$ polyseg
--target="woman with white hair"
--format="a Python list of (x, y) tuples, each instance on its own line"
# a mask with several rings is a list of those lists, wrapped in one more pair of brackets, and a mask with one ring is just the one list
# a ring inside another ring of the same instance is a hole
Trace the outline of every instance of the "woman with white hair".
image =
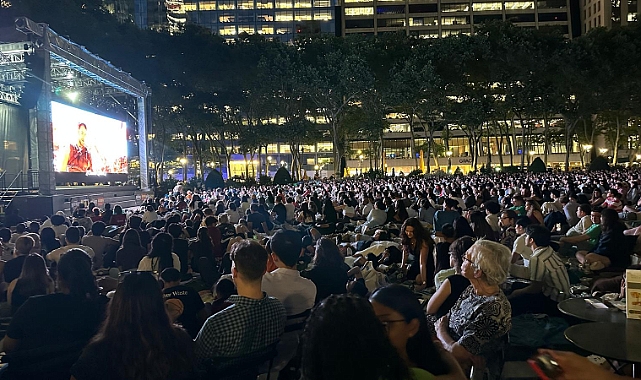
[(500, 359), (498, 354), (507, 334), (511, 327), (511, 308), (507, 298), (500, 289), (499, 285), (504, 282), (507, 276), (511, 258), (511, 253), (507, 247), (498, 243), (486, 240), (479, 240), (473, 244), (463, 257), (461, 274), (470, 281), (470, 285), (461, 295), (449, 313), (441, 318), (436, 324), (436, 332), (439, 339), (445, 348), (452, 353), (464, 370), (473, 367), (485, 367), (489, 372), (489, 379), (500, 377)]

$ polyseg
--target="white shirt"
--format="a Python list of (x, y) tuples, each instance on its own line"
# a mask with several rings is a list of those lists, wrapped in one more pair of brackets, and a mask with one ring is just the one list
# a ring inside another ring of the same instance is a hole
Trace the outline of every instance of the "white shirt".
[(580, 219), (578, 223), (567, 231), (566, 236), (579, 235), (580, 235), (584, 234), (587, 229), (592, 225), (592, 221), (591, 220), (590, 215), (585, 215)]
[[(154, 271), (159, 272), (159, 264), (160, 260), (157, 258), (152, 259), (148, 256), (144, 256), (142, 260), (139, 262), (138, 271)], [(172, 253), (173, 265), (174, 268), (180, 271), (181, 269), (181, 264), (178, 256), (174, 253)]]
[(286, 219), (287, 221), (291, 221), (295, 219), (295, 207), (293, 203), (286, 203), (284, 204), (287, 212), (286, 215)]
[(262, 289), (267, 295), (279, 299), (285, 308), (287, 316), (300, 314), (314, 306), (317, 290), (315, 285), (311, 280), (301, 277), (299, 272), (295, 269), (279, 268), (264, 275), (262, 281)]
[(362, 254), (366, 259), (369, 252), (377, 256), (378, 256), (384, 252), (388, 248), (391, 246), (396, 246), (394, 247), (400, 248), (400, 244), (390, 241), (374, 241), (368, 248), (363, 250), (355, 253)]
[(142, 221), (146, 223), (149, 223), (154, 221), (158, 219), (158, 213), (157, 215), (156, 211), (145, 211), (142, 217)]
[(77, 248), (81, 249), (87, 253), (92, 259), (95, 257), (95, 253), (92, 248), (84, 245), (74, 244), (70, 244), (56, 249), (47, 254), (46, 257), (49, 261), (52, 261), (58, 263), (62, 255), (63, 255), (73, 248)]
[(525, 240), (527, 236), (526, 234), (522, 234), (515, 239), (513, 247), (513, 252), (520, 254), (524, 260), (524, 266), (529, 266), (529, 260), (532, 255), (532, 249), (526, 245)]

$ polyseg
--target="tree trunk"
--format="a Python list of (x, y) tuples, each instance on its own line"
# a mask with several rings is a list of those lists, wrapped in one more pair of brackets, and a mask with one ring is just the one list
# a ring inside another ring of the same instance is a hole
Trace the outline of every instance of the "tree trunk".
[(620, 118), (618, 114), (616, 116), (616, 135), (613, 150), (613, 160), (612, 164), (617, 166), (618, 160), (618, 154), (619, 146), (621, 131), (621, 127)]
[(414, 159), (415, 165), (414, 169), (418, 169), (418, 159), (415, 154), (416, 146), (414, 132), (414, 113), (413, 113), (408, 116), (410, 131), (410, 137), (411, 141), (410, 152), (411, 157)]
[(544, 159), (543, 159), (546, 166), (546, 168), (548, 163), (549, 143), (549, 126), (547, 118), (547, 113), (545, 113), (543, 118), (544, 128)]

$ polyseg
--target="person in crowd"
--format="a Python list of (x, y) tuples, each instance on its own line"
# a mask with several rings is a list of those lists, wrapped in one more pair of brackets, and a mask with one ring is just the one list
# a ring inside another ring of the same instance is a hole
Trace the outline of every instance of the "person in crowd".
[(450, 261), (450, 257), (449, 250), (452, 242), (456, 241), (456, 232), (452, 225), (447, 224), (443, 226), (443, 227), (441, 232), (443, 236), (443, 240), (435, 244), (435, 254), (436, 258), (435, 273), (451, 268)]
[(513, 210), (504, 210), (500, 216), (499, 223), (501, 229), (499, 235), (499, 242), (504, 245), (511, 249), (513, 248), (515, 239), (517, 238), (516, 228), (515, 230), (517, 215)]
[(102, 220), (106, 225), (110, 225), (110, 222), (114, 212), (111, 207), (111, 203), (105, 203), (104, 208), (104, 210), (101, 215), (102, 215)]
[(226, 309), (227, 307), (233, 305), (228, 300), (230, 296), (236, 294), (236, 289), (234, 284), (232, 280), (225, 277), (221, 277), (214, 286), (214, 298), (211, 303), (211, 307), (210, 314), (213, 315), (222, 310)]
[(526, 228), (526, 243), (532, 250), (532, 255), (529, 259), (527, 270), (519, 272), (528, 274), (527, 279), (531, 281), (527, 286), (514, 290), (508, 295), (511, 305), (513, 315), (518, 315), (526, 313), (542, 313), (555, 316), (558, 312), (557, 304), (570, 296), (570, 283), (568, 274), (564, 264), (550, 245), (550, 231), (542, 225), (531, 225)]
[(207, 227), (199, 227), (197, 234), (197, 239), (189, 244), (189, 257), (191, 257), (191, 264), (192, 270), (199, 273), (200, 272), (199, 263), (200, 258), (203, 257), (209, 259), (212, 265), (216, 262), (213, 254), (214, 250), (213, 245), (209, 236)]
[(189, 248), (189, 244), (188, 240), (183, 238), (183, 229), (179, 224), (173, 223), (168, 226), (167, 231), (172, 237), (172, 252), (176, 254), (180, 258), (181, 269), (180, 271), (183, 276), (188, 273), (189, 265), (189, 257), (188, 252)]
[(335, 243), (332, 239), (322, 237), (316, 242), (315, 254), (312, 263), (313, 265), (311, 269), (306, 270), (301, 273), (302, 277), (308, 278), (315, 284), (317, 292), (315, 302), (319, 302), (331, 294), (341, 294), (346, 293), (346, 286), (348, 279), (347, 273), (350, 268), (344, 263), (344, 259)]
[(393, 219), (395, 223), (404, 223), (407, 218), (409, 218), (408, 212), (402, 199), (397, 199), (394, 203), (395, 213)]
[(260, 233), (268, 233), (270, 230), (267, 223), (267, 220), (263, 214), (259, 212), (259, 205), (253, 202), (250, 207), (250, 213), (246, 217), (249, 230), (254, 230)]
[(208, 315), (203, 302), (200, 296), (193, 287), (186, 286), (180, 284), (181, 278), (180, 271), (174, 268), (165, 268), (160, 275), (163, 282), (163, 296), (164, 300), (173, 299), (179, 300), (183, 307), (183, 311), (177, 319), (176, 322), (183, 326), (192, 338), (196, 337)]
[(436, 209), (432, 205), (432, 204), (428, 198), (424, 198), (420, 200), (418, 213), (418, 217), (421, 222), (432, 224), (434, 220), (434, 214), (436, 213)]
[(428, 287), (433, 285), (433, 281), (435, 268), (433, 252), (435, 244), (433, 240), (417, 218), (408, 218), (401, 228), (401, 240), (403, 255), (402, 267), (407, 268), (407, 278), (410, 280), (415, 280), (418, 287)]
[(463, 262), (463, 257), (467, 251), (474, 243), (474, 239), (470, 237), (466, 236), (455, 240), (451, 245), (449, 251), (450, 263), (453, 269), (437, 274), (441, 279), (441, 284), (429, 301), (426, 308), (426, 313), (431, 316), (435, 316), (430, 319), (434, 322), (438, 319), (447, 314), (463, 292), (471, 283), (462, 273), (461, 267)]
[(65, 239), (66, 245), (52, 251), (46, 255), (46, 259), (53, 262), (59, 262), (61, 256), (68, 252), (70, 250), (76, 248), (82, 249), (84, 251), (93, 259), (95, 258), (95, 254), (94, 250), (90, 247), (85, 245), (80, 244), (81, 240), (80, 228), (72, 226), (67, 229), (65, 235)]
[(16, 208), (13, 208), (6, 216), (3, 222), (4, 226), (7, 227), (13, 227), (24, 222), (24, 218), (20, 215), (20, 210)]
[(116, 252), (115, 259), (115, 265), (119, 270), (124, 271), (132, 270), (137, 268), (140, 261), (144, 258), (147, 253), (147, 250), (141, 246), (140, 239), (137, 231), (133, 229), (128, 229), (124, 234), (121, 245)]
[(383, 201), (379, 200), (374, 203), (374, 208), (368, 213), (365, 222), (355, 231), (365, 233), (369, 229), (378, 227), (384, 225), (386, 221), (387, 217), (385, 210), (385, 206)]
[(94, 261), (94, 268), (101, 268), (107, 264), (112, 264), (110, 263), (104, 263), (103, 257), (110, 253), (112, 258), (119, 244), (118, 240), (103, 236), (102, 235), (106, 228), (106, 225), (101, 221), (97, 221), (91, 227), (91, 234), (83, 237), (82, 240), (82, 244), (91, 248), (95, 252)]
[[(17, 358), (22, 354), (28, 355), (31, 350), (45, 350), (50, 353), (38, 359), (31, 358), (26, 370), (42, 362), (52, 360), (54, 353), (64, 356), (65, 361), (73, 357), (75, 348), (79, 351), (96, 333), (104, 318), (107, 299), (99, 295), (97, 286), (92, 270), (92, 260), (82, 249), (74, 248), (65, 253), (58, 262), (57, 273), (58, 293), (28, 298), (13, 316), (3, 340), (3, 347), (5, 352)], [(5, 375), (10, 376), (12, 365), (22, 368), (19, 359), (14, 362), (9, 358)], [(102, 360), (113, 369), (113, 363)], [(131, 334), (126, 339), (131, 340)]]
[(457, 209), (458, 205), (458, 201), (454, 199), (450, 198), (445, 198), (443, 205), (443, 209), (435, 212), (434, 217), (433, 223), (434, 231), (438, 233), (442, 230), (443, 225), (448, 223), (453, 224), (456, 219), (461, 216)]
[(145, 256), (141, 260), (138, 265), (138, 271), (150, 271), (159, 273), (163, 271), (164, 269), (172, 267), (180, 270), (181, 266), (180, 259), (176, 254), (172, 252), (172, 238), (170, 234), (166, 233), (158, 233), (153, 239), (151, 245), (151, 251)]
[(566, 236), (576, 236), (585, 234), (588, 229), (592, 224), (591, 216), (590, 216), (592, 209), (590, 205), (586, 203), (578, 206), (577, 211), (578, 222), (566, 232)]
[[(149, 245), (152, 237), (148, 231), (142, 228), (142, 218), (137, 215), (132, 215), (127, 222), (127, 226), (124, 230), (133, 229), (137, 231), (140, 238), (140, 242), (143, 248), (147, 250), (149, 249)], [(120, 241), (124, 235), (120, 234)]]
[(66, 220), (64, 213), (61, 212), (51, 216), (51, 218), (45, 221), (41, 227), (43, 229), (49, 227), (53, 229), (55, 233), (57, 239), (64, 242), (64, 237), (66, 230), (69, 227), (65, 224)]
[(532, 254), (531, 248), (526, 244), (526, 240), (527, 236), (525, 233), (526, 228), (531, 224), (530, 218), (522, 217), (516, 220), (515, 231), (517, 236), (515, 240), (512, 249), (512, 257), (511, 262), (515, 263), (523, 260), (523, 265), (528, 267), (529, 258)]
[(527, 213), (523, 196), (519, 195), (515, 195), (511, 198), (513, 206), (508, 209), (515, 211), (516, 212), (518, 217), (528, 216), (527, 215)]
[(486, 220), (486, 217), (483, 212), (479, 211), (471, 211), (469, 214), (470, 226), (474, 232), (474, 235), (478, 238), (486, 239), (494, 241), (498, 240), (497, 239), (497, 234)]
[(564, 236), (559, 239), (560, 248), (559, 253), (563, 256), (567, 256), (573, 246), (576, 246), (578, 251), (589, 251), (596, 247), (601, 233), (601, 216), (602, 208), (597, 206), (592, 208), (590, 215), (590, 219), (592, 223), (582, 235)]
[(607, 194), (607, 196), (602, 205), (605, 208), (613, 209), (618, 213), (623, 210), (623, 204), (621, 200), (622, 196), (616, 189), (610, 189)]
[(100, 209), (97, 207), (93, 207), (95, 208), (91, 209), (91, 213), (89, 216), (94, 223), (98, 221), (102, 221), (102, 217)]
[(60, 241), (56, 237), (55, 231), (50, 227), (46, 227), (41, 230), (40, 234), (41, 246), (42, 250), (45, 255), (56, 249), (61, 247)]
[(607, 208), (601, 211), (601, 234), (596, 246), (591, 251), (579, 251), (575, 254), (577, 259), (582, 264), (589, 265), (591, 270), (598, 270), (610, 267), (619, 268), (627, 268), (630, 258), (626, 251), (621, 248), (621, 244), (624, 240), (624, 233), (625, 227), (619, 218), (617, 211), (612, 208)]
[(113, 210), (113, 214), (110, 219), (109, 224), (110, 225), (118, 226), (119, 227), (124, 226), (126, 223), (126, 216), (123, 211), (121, 206), (120, 205), (116, 205)]
[(487, 222), (495, 233), (498, 236), (501, 231), (499, 220), (500, 212), (501, 211), (500, 206), (497, 202), (493, 201), (488, 201), (483, 204), (486, 214), (485, 218)]
[(530, 220), (532, 224), (539, 224), (544, 225), (544, 219), (542, 211), (540, 206), (538, 202), (534, 200), (529, 200), (525, 202), (526, 215)]
[(590, 199), (590, 203), (591, 207), (598, 207), (596, 206), (602, 207), (602, 203), (606, 200), (603, 196), (602, 191), (598, 188), (594, 189), (594, 190)]
[[(455, 236), (458, 238), (465, 236), (476, 237), (474, 232), (467, 219), (463, 216), (459, 216), (454, 220), (453, 225), (455, 232)], [(440, 236), (441, 232), (435, 234), (436, 236)]]
[(262, 279), (262, 289), (268, 295), (276, 298), (282, 302), (285, 308), (287, 316), (294, 316), (305, 312), (313, 307), (316, 299), (316, 285), (310, 280), (301, 276), (297, 268), (298, 261), (302, 251), (302, 243), (300, 235), (295, 231), (280, 230), (270, 238), (271, 256), (277, 269), (271, 272), (267, 272)]
[(439, 350), (432, 340), (424, 314), (423, 309), (413, 293), (409, 288), (399, 285), (391, 285), (375, 290), (369, 299), (378, 319), (385, 327), (389, 340), (405, 363), (411, 369), (418, 368), (434, 375), (437, 379), (444, 375), (454, 375), (447, 378), (455, 378), (464, 379), (465, 377), (456, 360), (446, 350)]
[(53, 281), (50, 276), (43, 257), (38, 254), (33, 253), (26, 256), (22, 268), (22, 270), (19, 277), (11, 282), (7, 289), (7, 302), (11, 307), (13, 315), (23, 303), (30, 297), (40, 295), (52, 294), (55, 290), (55, 286)]
[(11, 229), (2, 227), (4, 228), (0, 228), (0, 248), (1, 260), (6, 261), (13, 259), (13, 254), (14, 244), (10, 243), (11, 235)]
[(25, 261), (27, 257), (31, 252), (35, 244), (35, 242), (33, 238), (29, 236), (22, 236), (17, 239), (14, 248), (14, 258), (5, 263), (3, 273), (5, 282), (9, 284), (20, 276)]
[(214, 216), (209, 216), (204, 220), (205, 224), (212, 246), (212, 251), (214, 259), (219, 262), (222, 257), (223, 253), (222, 244), (222, 238), (220, 229), (217, 228), (218, 218)]
[(157, 213), (152, 205), (147, 205), (142, 217), (142, 221), (148, 224), (153, 222), (154, 221), (159, 219), (159, 217)]
[(198, 334), (195, 341), (195, 355), (200, 360), (208, 358), (239, 356), (260, 350), (276, 342), (284, 332), (286, 317), (286, 310), (280, 301), (267, 295), (261, 288), (262, 278), (266, 271), (268, 254), (264, 247), (256, 242), (249, 240), (243, 240), (233, 245), (231, 253), (232, 267), (232, 277), (236, 285), (238, 295), (232, 295), (227, 299), (232, 305), (209, 317)]
[(15, 244), (18, 238), (25, 236), (28, 232), (25, 224), (24, 223), (20, 223), (15, 226), (15, 233), (12, 233), (11, 238), (9, 242), (13, 244)]
[(99, 331), (91, 340), (71, 369), (72, 378), (76, 380), (115, 379), (166, 380), (186, 380), (195, 378), (195, 371), (193, 355), (193, 344), (188, 334), (181, 328), (171, 324), (164, 305), (161, 290), (155, 278), (147, 272), (135, 272), (127, 275), (119, 285), (110, 303), (108, 316)]
[[(331, 295), (314, 308), (306, 324), (301, 341), (301, 366), (302, 378), (308, 380), (330, 380), (368, 379), (407, 380), (433, 379), (433, 375), (417, 367), (410, 369), (387, 337), (386, 328), (377, 318), (372, 306), (367, 299), (350, 295)], [(367, 333), (363, 332), (367, 325)]]
[(90, 230), (93, 223), (93, 222), (90, 217), (86, 216), (86, 211), (84, 208), (77, 210), (77, 216), (74, 216), (73, 221), (73, 223), (83, 227), (86, 231)]
[(563, 211), (567, 222), (570, 226), (574, 226), (580, 220), (577, 216), (577, 210), (579, 205), (576, 201), (576, 196), (572, 194), (570, 195), (561, 197), (560, 202), (563, 207)]
[(34, 240), (34, 244), (30, 252), (30, 253), (34, 253), (42, 255), (42, 248), (39, 234), (30, 232), (25, 235), (30, 237)]
[(504, 343), (506, 335), (511, 328), (511, 310), (509, 301), (498, 286), (506, 280), (509, 267), (511, 254), (508, 248), (498, 243), (484, 240), (479, 240), (473, 244), (463, 257), (461, 272), (471, 283), (463, 292), (448, 314), (440, 318), (435, 325), (437, 336), (445, 349), (452, 353), (466, 373), (473, 366), (482, 366), (483, 361), (490, 375), (494, 378), (500, 376), (500, 359), (497, 354)]

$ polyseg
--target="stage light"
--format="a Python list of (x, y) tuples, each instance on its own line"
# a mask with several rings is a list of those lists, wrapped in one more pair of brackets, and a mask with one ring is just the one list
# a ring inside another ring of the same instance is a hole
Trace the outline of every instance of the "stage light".
[(73, 92), (67, 92), (65, 95), (67, 98), (73, 102), (74, 102), (78, 99), (79, 93), (75, 91), (71, 91)]

